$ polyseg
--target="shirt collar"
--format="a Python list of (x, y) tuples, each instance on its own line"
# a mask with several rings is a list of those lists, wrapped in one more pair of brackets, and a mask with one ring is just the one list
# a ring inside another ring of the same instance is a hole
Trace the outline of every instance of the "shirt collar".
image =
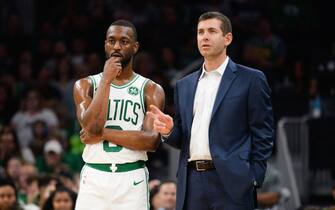
[[(227, 56), (223, 63), (216, 69), (210, 72), (216, 72), (220, 74), (220, 76), (223, 76), (225, 70), (228, 64), (229, 58), (228, 56)], [(207, 71), (206, 72), (204, 64), (203, 62), (202, 68), (202, 72), (199, 78), (199, 80), (203, 78), (204, 75)]]

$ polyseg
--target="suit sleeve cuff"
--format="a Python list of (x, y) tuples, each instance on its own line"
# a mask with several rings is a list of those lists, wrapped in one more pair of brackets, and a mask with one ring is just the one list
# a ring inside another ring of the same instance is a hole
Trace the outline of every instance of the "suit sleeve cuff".
[(172, 131), (171, 129), (170, 133), (163, 135), (161, 135), (161, 141), (164, 142), (168, 139), (172, 132)]

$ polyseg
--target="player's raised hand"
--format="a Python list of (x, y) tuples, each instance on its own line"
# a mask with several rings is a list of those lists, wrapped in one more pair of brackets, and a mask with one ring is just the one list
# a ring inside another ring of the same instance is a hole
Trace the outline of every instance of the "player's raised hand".
[(153, 118), (153, 129), (163, 135), (168, 135), (172, 130), (174, 123), (173, 125), (173, 121), (172, 117), (166, 114), (165, 114), (158, 108), (154, 105), (150, 105), (150, 111), (146, 112), (147, 116)]
[(122, 69), (121, 61), (121, 57), (113, 56), (111, 56), (107, 61), (106, 59), (105, 63), (103, 71), (103, 78), (110, 82), (114, 79), (121, 73)]

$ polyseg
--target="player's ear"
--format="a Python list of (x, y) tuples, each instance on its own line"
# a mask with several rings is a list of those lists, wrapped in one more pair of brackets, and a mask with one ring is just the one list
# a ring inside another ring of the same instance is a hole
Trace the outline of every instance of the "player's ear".
[(134, 54), (136, 54), (139, 48), (139, 42), (135, 42), (133, 49)]

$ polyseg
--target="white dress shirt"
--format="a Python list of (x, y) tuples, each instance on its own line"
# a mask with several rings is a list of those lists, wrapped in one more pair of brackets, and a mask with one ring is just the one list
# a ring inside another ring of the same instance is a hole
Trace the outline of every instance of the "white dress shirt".
[(202, 72), (199, 78), (198, 85), (196, 91), (194, 102), (193, 113), (193, 121), (191, 130), (190, 149), (190, 157), (188, 161), (201, 160), (212, 160), (209, 147), (209, 126), (211, 118), (213, 108), (216, 97), (221, 80), (229, 60), (228, 56), (223, 63), (216, 69), (208, 72), (203, 64)]

